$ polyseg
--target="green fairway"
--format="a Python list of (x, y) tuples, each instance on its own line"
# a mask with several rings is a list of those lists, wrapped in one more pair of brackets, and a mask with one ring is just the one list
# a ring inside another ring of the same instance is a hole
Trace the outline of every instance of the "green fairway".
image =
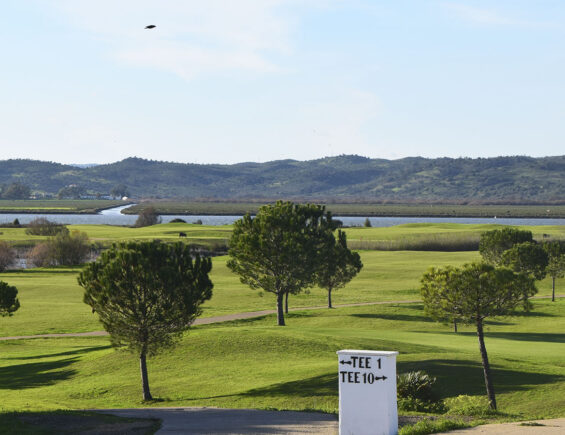
[[(0, 275), (0, 279), (18, 287), (21, 307), (12, 318), (0, 319), (0, 336), (41, 334), (48, 333), (98, 331), (101, 326), (86, 304), (82, 302), (83, 289), (75, 281), (81, 268), (57, 268), (53, 269), (35, 269), (7, 272)], [(480, 259), (477, 252), (422, 252), (400, 251), (385, 252), (381, 251), (360, 251), (364, 269), (346, 287), (333, 293), (333, 304), (340, 304), (404, 300), (419, 300), (419, 280), (429, 266), (459, 265)], [(273, 294), (252, 290), (240, 283), (238, 278), (226, 266), (227, 256), (213, 257), (212, 280), (214, 287), (212, 299), (204, 304), (203, 318), (233, 313), (275, 309), (275, 298)], [(306, 292), (289, 297), (289, 307), (325, 306), (327, 302), (325, 289), (313, 288)], [(552, 282), (547, 278), (538, 284), (539, 295), (550, 295)], [(565, 279), (557, 279), (557, 293), (565, 293)]]
[[(354, 307), (293, 313), (289, 317), (287, 327), (276, 327), (274, 315), (260, 319), (197, 327), (188, 333), (177, 348), (149, 360), (149, 376), (154, 396), (161, 400), (151, 406), (212, 406), (248, 408), (314, 410), (337, 413), (337, 350), (347, 348), (399, 350), (398, 372), (422, 368), (438, 378), (438, 390), (443, 398), (464, 394), (484, 395), (482, 371), (475, 333), (471, 327), (462, 327), (459, 334), (452, 333), (450, 327), (429, 321), (423, 314), (421, 304)], [(21, 410), (74, 409), (100, 407), (133, 407), (142, 405), (137, 359), (129, 353), (112, 351), (107, 338), (87, 338), (41, 339), (0, 342), (0, 384), (3, 390), (2, 411)], [(565, 411), (565, 346), (563, 302), (536, 301), (534, 313), (495, 320), (487, 326), (486, 343), (493, 369), (500, 410), (512, 418), (562, 417)]]

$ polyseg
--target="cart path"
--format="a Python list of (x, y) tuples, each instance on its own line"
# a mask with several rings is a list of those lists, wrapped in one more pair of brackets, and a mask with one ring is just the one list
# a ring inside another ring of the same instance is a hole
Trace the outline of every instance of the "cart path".
[[(193, 322), (192, 326), (204, 325), (209, 324), (261, 317), (267, 315), (276, 314), (277, 310), (263, 310), (261, 311), (245, 312), (197, 319)], [(73, 333), (55, 333), (31, 335), (15, 336), (0, 337), (0, 341), (13, 340), (43, 338), (77, 337), (100, 336), (105, 336), (109, 334), (105, 331), (89, 331), (91, 332)], [(395, 301), (385, 301), (344, 304), (334, 305), (334, 308), (378, 305), (421, 303), (421, 300), (397, 300)], [(298, 311), (313, 310), (328, 309), (328, 306), (313, 306), (309, 307), (300, 307), (290, 308), (289, 311)], [(536, 296), (530, 299), (550, 299), (552, 296)], [(556, 298), (565, 298), (565, 295), (556, 295)]]
[[(332, 414), (290, 411), (270, 411), (247, 409), (228, 409), (201, 407), (172, 407), (168, 408), (101, 409), (89, 410), (123, 417), (136, 418), (148, 418), (161, 420), (162, 424), (156, 435), (204, 434), (209, 435), (289, 434), (337, 435), (339, 431), (337, 416)], [(472, 428), (446, 432), (450, 434), (463, 435), (483, 434), (488, 435), (530, 435), (565, 434), (565, 418), (556, 419), (483, 425)], [(398, 423), (412, 424), (411, 420)], [(408, 418), (400, 416), (400, 420)]]

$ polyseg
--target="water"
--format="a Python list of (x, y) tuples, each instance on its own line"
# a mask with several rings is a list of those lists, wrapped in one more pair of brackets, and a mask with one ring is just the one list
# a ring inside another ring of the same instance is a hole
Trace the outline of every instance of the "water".
[[(131, 204), (104, 210), (97, 214), (0, 214), (0, 223), (11, 223), (17, 218), (21, 224), (25, 224), (39, 217), (43, 217), (55, 222), (63, 224), (100, 224), (125, 226), (134, 224), (137, 219), (137, 215), (125, 215), (120, 212), (131, 205)], [(448, 223), (477, 224), (524, 225), (532, 225), (536, 226), (551, 225), (565, 225), (565, 219), (556, 219), (542, 218), (538, 219), (526, 218), (479, 218), (415, 217), (369, 217), (372, 227), (387, 227), (411, 223)], [(163, 224), (177, 218), (182, 219), (189, 223), (201, 220), (204, 225), (223, 225), (232, 224), (242, 216), (231, 216), (167, 215), (161, 216)], [(343, 217), (335, 216), (347, 226), (363, 226), (366, 217)]]

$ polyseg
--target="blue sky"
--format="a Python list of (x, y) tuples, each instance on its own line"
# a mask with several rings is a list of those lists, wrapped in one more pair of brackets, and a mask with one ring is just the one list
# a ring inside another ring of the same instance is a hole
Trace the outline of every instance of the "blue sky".
[[(106, 163), (132, 156), (158, 160), (201, 163), (261, 162), (286, 158), (306, 160), (341, 154), (357, 154), (373, 158), (395, 159), (410, 156), (486, 157), (504, 155), (565, 155), (565, 1), (531, 1), (227, 0), (3, 0), (2, 7), (0, 86), (0, 159), (29, 158), (67, 163)], [(144, 30), (146, 24), (158, 25), (154, 30)]]

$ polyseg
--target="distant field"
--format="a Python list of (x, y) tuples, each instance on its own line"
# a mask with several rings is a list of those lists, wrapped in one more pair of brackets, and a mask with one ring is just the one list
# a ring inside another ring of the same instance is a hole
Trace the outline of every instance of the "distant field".
[[(408, 217), (412, 216), (441, 217), (491, 217), (554, 218), (565, 218), (565, 205), (552, 206), (534, 205), (466, 205), (384, 204), (363, 204), (351, 203), (349, 204), (326, 204), (327, 209), (337, 216), (375, 216)], [(263, 203), (249, 202), (222, 202), (172, 201), (158, 201), (154, 202), (144, 202), (126, 209), (123, 213), (130, 214), (138, 214), (143, 209), (150, 206), (155, 207), (159, 214), (168, 215), (241, 215), (248, 212), (254, 214)]]
[[(502, 227), (502, 225), (433, 223), (434, 224), (424, 223), (420, 224), (407, 224), (390, 227), (356, 227), (346, 228), (349, 246), (354, 249), (369, 250), (456, 251), (477, 251), (479, 238), (482, 232)], [(226, 248), (232, 229), (231, 225), (214, 226), (177, 223), (169, 223), (139, 228), (104, 225), (69, 225), (69, 229), (86, 232), (91, 241), (107, 246), (114, 242), (132, 240), (146, 240), (159, 239), (165, 241), (182, 241), (201, 245), (213, 249), (221, 247)], [(46, 238), (42, 236), (30, 236), (25, 233), (25, 228), (0, 228), (0, 240), (5, 240), (17, 246), (28, 246)], [(530, 230), (537, 240), (565, 239), (565, 226), (521, 226), (520, 228)], [(186, 234), (184, 238), (179, 237), (180, 232)]]
[(115, 200), (0, 200), (0, 213), (64, 213), (68, 214), (81, 213), (95, 213), (103, 209), (124, 205), (123, 201)]

